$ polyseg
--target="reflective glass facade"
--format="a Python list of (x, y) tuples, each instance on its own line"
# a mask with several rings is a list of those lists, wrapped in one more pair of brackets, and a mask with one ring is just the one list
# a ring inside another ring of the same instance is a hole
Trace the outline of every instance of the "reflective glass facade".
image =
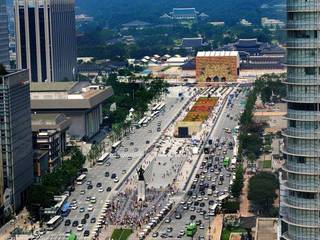
[(284, 145), (283, 152), (287, 157), (286, 162), (283, 167), (280, 190), (280, 202), (281, 238), (293, 240), (313, 240), (320, 239), (320, 128), (319, 124), (320, 118), (320, 23), (320, 0), (287, 0), (287, 79), (286, 83), (287, 87), (287, 95), (285, 99), (288, 104), (288, 111), (287, 115), (288, 127), (283, 133), (284, 137)]

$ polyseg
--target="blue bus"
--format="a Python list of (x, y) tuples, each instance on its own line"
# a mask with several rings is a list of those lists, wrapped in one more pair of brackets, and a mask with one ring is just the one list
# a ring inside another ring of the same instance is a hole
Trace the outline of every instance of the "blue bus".
[(63, 205), (61, 209), (61, 216), (66, 217), (68, 216), (71, 210), (70, 205), (70, 203), (67, 203), (63, 204)]

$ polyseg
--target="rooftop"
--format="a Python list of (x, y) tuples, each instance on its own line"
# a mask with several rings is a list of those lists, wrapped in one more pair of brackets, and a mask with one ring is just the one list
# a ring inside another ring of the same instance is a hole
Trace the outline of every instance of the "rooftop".
[(237, 56), (235, 57), (239, 56), (239, 55), (238, 51), (201, 51), (197, 53), (197, 57), (218, 57), (233, 56)]
[(124, 27), (142, 27), (151, 25), (150, 23), (138, 20), (134, 20), (136, 21), (134, 21), (129, 22), (121, 25)]
[(50, 129), (63, 130), (69, 127), (71, 123), (69, 118), (67, 118), (64, 114), (54, 113), (42, 113), (38, 114), (33, 114), (31, 115), (32, 123), (32, 130), (34, 131), (38, 131), (41, 129)]
[(173, 8), (173, 14), (178, 15), (191, 15), (189, 14), (193, 15), (197, 13), (195, 8)]
[(203, 44), (203, 39), (199, 37), (197, 38), (183, 38), (182, 41), (182, 47), (189, 48), (194, 48), (201, 47)]
[(30, 91), (33, 92), (68, 92), (79, 82), (55, 82), (51, 83), (36, 82), (32, 82), (30, 85)]

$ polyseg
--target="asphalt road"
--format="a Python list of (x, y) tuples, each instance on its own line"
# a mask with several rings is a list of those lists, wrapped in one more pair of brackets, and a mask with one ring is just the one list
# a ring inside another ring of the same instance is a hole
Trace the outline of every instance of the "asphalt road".
[[(184, 232), (187, 225), (196, 220), (201, 220), (201, 228), (200, 225), (193, 239), (205, 239), (206, 234), (205, 234), (208, 229), (209, 223), (214, 218), (207, 215), (208, 214), (203, 215), (199, 213), (200, 207), (194, 205), (195, 199), (186, 195), (185, 198), (171, 214), (165, 219), (170, 218), (170, 223), (163, 222), (161, 226), (155, 230), (159, 233), (159, 237), (150, 237), (150, 239), (162, 239), (160, 235), (167, 232), (171, 239), (177, 239), (180, 232)], [(216, 140), (217, 138), (222, 139), (228, 139), (227, 142), (234, 142), (232, 134), (226, 133), (224, 129), (228, 128), (232, 129), (238, 125), (237, 121), (233, 118), (240, 116), (240, 112), (243, 108), (243, 102), (245, 98), (242, 91), (241, 93), (235, 100), (232, 108), (226, 106), (223, 110), (218, 121), (213, 130), (209, 138)], [(206, 196), (209, 199), (200, 201), (205, 204), (202, 208), (208, 211), (208, 204), (209, 200), (217, 200), (217, 197), (205, 195), (201, 196), (200, 194), (199, 187), (200, 181), (198, 180), (196, 184), (196, 187), (193, 191), (193, 195), (200, 196), (203, 198)], [(230, 177), (226, 177), (226, 169), (222, 168), (221, 172), (225, 177), (222, 185), (218, 185), (218, 180), (216, 183), (216, 191), (223, 191), (229, 188)], [(205, 179), (203, 183), (208, 183), (210, 187), (213, 181), (208, 179), (208, 174), (212, 180), (215, 176), (220, 177), (213, 172), (207, 171)], [(224, 155), (221, 150), (216, 149), (215, 153), (213, 155), (213, 159), (217, 156), (224, 159)], [(200, 163), (196, 172), (196, 174), (202, 175), (200, 173), (204, 170)], [(233, 150), (228, 150), (226, 156), (233, 157)], [(191, 206), (195, 206), (193, 208), (185, 209), (188, 202), (192, 202)], [(176, 213), (181, 214), (181, 219), (175, 219)], [(189, 220), (191, 215), (197, 216), (194, 221)], [(205, 157), (204, 153), (200, 162), (205, 161)], [(181, 239), (189, 239), (191, 238), (184, 235)], [(214, 159), (212, 164), (215, 164)], [(230, 115), (233, 119), (231, 120)], [(193, 176), (192, 180), (195, 179)]]
[[(71, 195), (67, 201), (70, 202), (74, 199), (77, 201), (78, 209), (71, 211), (68, 217), (53, 231), (49, 232), (41, 237), (41, 239), (54, 240), (65, 239), (65, 233), (71, 229), (81, 239), (90, 239), (83, 237), (84, 230), (89, 230), (91, 234), (95, 224), (89, 222), (93, 217), (98, 220), (105, 201), (111, 197), (111, 192), (107, 192), (106, 189), (110, 187), (114, 190), (117, 184), (110, 177), (115, 172), (121, 182), (123, 178), (127, 177), (129, 169), (144, 155), (145, 151), (162, 133), (156, 131), (158, 122), (161, 121), (161, 127), (164, 128), (170, 124), (176, 115), (183, 107), (189, 99), (190, 96), (187, 88), (179, 88), (179, 90), (175, 89), (165, 98), (166, 106), (165, 111), (152, 121), (145, 127), (133, 130), (134, 132), (123, 139), (122, 145), (118, 151), (120, 158), (113, 156), (110, 157), (111, 166), (101, 165), (97, 165), (90, 169), (87, 174), (87, 181), (91, 181), (94, 189), (88, 190), (87, 188), (87, 184), (80, 185), (76, 185), (75, 190)], [(76, 220), (80, 222), (86, 213), (90, 213), (90, 216), (86, 223), (83, 231), (77, 231), (76, 227), (69, 226), (65, 226), (65, 220), (70, 219), (71, 223)], [(96, 197), (96, 203), (93, 204), (86, 200), (87, 196)], [(178, 97), (178, 93), (181, 89), (184, 93), (184, 99), (180, 100)], [(103, 192), (99, 192), (96, 185), (99, 181), (102, 184)], [(94, 210), (90, 212), (87, 210), (90, 204), (94, 205)], [(107, 170), (110, 174), (109, 178), (104, 176)], [(80, 208), (85, 208), (85, 212), (80, 212)], [(81, 195), (81, 190), (85, 191), (85, 195)], [(132, 157), (132, 160), (128, 160), (128, 157)], [(130, 141), (135, 144), (131, 146)], [(149, 145), (145, 142), (149, 140)]]

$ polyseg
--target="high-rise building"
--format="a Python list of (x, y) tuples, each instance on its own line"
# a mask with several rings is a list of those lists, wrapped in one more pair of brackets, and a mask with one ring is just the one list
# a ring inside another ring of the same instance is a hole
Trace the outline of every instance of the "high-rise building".
[(7, 210), (15, 211), (22, 207), (26, 199), (26, 190), (33, 182), (34, 177), (33, 172), (33, 160), (32, 137), (30, 105), (29, 82), (29, 70), (19, 70), (10, 72), (0, 77), (0, 144), (1, 148), (0, 161), (0, 205), (2, 213)]
[(9, 66), (9, 44), (8, 25), (7, 13), (6, 4), (6, 0), (0, 0), (0, 64), (2, 64), (7, 67)]
[(73, 80), (76, 67), (76, 42), (75, 19), (75, 9), (74, 0), (15, 0), (14, 4), (15, 14), (16, 38), (17, 60), (17, 67), (23, 69), (30, 69), (30, 79), (34, 82), (51, 82)]
[(320, 108), (320, 90), (319, 86), (320, 80), (320, 57), (319, 53), (320, 47), (320, 31), (319, 33), (320, 20), (319, 1), (295, 0), (287, 0), (287, 95), (285, 99), (288, 106), (287, 118), (288, 124), (287, 129), (283, 131), (284, 139), (284, 145), (283, 152), (286, 157), (286, 161), (283, 167), (280, 189), (280, 203), (281, 239), (296, 240), (313, 240), (320, 239), (320, 123)]

